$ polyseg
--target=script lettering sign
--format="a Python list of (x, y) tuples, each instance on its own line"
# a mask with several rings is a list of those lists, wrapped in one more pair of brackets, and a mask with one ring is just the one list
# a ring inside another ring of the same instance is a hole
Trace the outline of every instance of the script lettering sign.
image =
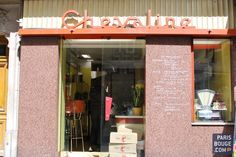
[(192, 29), (196, 27), (192, 26), (191, 25), (191, 19), (189, 18), (183, 18), (179, 21), (178, 22), (172, 17), (165, 17), (165, 22), (162, 23), (160, 15), (158, 13), (156, 16), (152, 16), (151, 10), (148, 10), (148, 12), (145, 21), (141, 20), (141, 17), (136, 17), (132, 16), (126, 17), (120, 17), (116, 16), (112, 17), (101, 17), (99, 23), (95, 22), (94, 23), (95, 18), (93, 17), (89, 17), (87, 14), (87, 10), (84, 11), (84, 15), (82, 17), (77, 11), (73, 10), (67, 10), (62, 17), (62, 20), (63, 28), (71, 29), (72, 30), (76, 29), (91, 28), (98, 28), (102, 29), (113, 28), (120, 28), (118, 29), (131, 28), (133, 29), (138, 28), (146, 28), (167, 29)]

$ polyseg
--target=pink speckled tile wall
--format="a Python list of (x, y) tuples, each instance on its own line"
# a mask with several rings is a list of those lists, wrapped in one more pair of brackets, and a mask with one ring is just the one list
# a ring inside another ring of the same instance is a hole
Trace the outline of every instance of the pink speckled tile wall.
[(232, 44), (231, 51), (231, 62), (232, 66), (230, 67), (232, 67), (231, 71), (232, 71), (234, 75), (232, 75), (232, 81), (234, 85), (233, 87), (234, 91), (234, 101), (236, 101), (236, 38), (232, 38), (232, 40), (231, 38), (232, 42), (231, 46)]
[(58, 94), (59, 54), (59, 50), (58, 39), (53, 37), (27, 37), (23, 39), (21, 48), (21, 52), (20, 79), (20, 96), (19, 119), (18, 149), (18, 157), (56, 157), (59, 155), (57, 151), (57, 134), (58, 126), (57, 128), (58, 118)]

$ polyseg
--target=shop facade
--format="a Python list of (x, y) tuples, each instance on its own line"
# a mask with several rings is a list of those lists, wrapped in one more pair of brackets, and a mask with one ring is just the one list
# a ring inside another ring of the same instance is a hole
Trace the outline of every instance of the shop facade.
[[(106, 153), (110, 152), (110, 132), (117, 132), (117, 126), (121, 123), (132, 129), (138, 135), (137, 140), (142, 143), (138, 152), (132, 155), (151, 157), (158, 156), (162, 157), (167, 156), (217, 156), (227, 152), (214, 148), (213, 134), (218, 134), (233, 137), (234, 132), (235, 92), (235, 70), (236, 32), (234, 28), (234, 1), (141, 1), (68, 1), (34, 1), (28, 0), (24, 2), (22, 29), (18, 30), (21, 36), (20, 73), (19, 126), (17, 146), (17, 156), (73, 156), (80, 152), (82, 156), (90, 153), (84, 138), (85, 150), (77, 149), (77, 141), (80, 148), (81, 140), (72, 140), (75, 121), (79, 123), (79, 118), (71, 116), (69, 112), (69, 104), (75, 100), (82, 100), (87, 106), (95, 100), (104, 106), (97, 108), (99, 128), (96, 133), (92, 128), (93, 120), (82, 116), (83, 133), (90, 138), (98, 132), (99, 145), (97, 150)], [(142, 114), (137, 116), (130, 112), (129, 104), (133, 104), (133, 92), (136, 86), (142, 88)], [(106, 107), (105, 97), (113, 98), (113, 110), (115, 105), (125, 107), (125, 111), (111, 110), (117, 114), (106, 117)], [(83, 114), (94, 115), (92, 109), (87, 113), (87, 107)], [(101, 92), (95, 93), (90, 93), (98, 87)], [(91, 56), (89, 58), (83, 57), (84, 53)], [(122, 152), (114, 154), (122, 157)], [(96, 78), (101, 78), (97, 85)]]

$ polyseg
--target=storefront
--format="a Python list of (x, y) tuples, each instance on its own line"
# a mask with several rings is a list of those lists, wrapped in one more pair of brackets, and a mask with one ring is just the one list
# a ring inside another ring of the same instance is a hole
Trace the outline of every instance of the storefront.
[[(206, 2), (186, 1), (133, 1), (59, 1), (55, 0), (51, 2), (27, 0), (24, 4), (24, 17), (22, 23), (23, 27), (18, 31), (22, 38), (20, 60), (21, 64), (20, 87), (19, 123), (18, 144), (18, 156), (92, 156), (144, 156), (148, 157), (181, 156), (214, 156), (233, 151), (215, 148), (213, 135), (219, 134), (223, 137), (233, 137), (235, 104), (235, 53), (236, 49), (235, 42), (236, 32), (234, 28), (233, 9), (233, 1), (222, 2), (210, 1)], [(141, 113), (136, 113), (132, 107), (141, 107)]]

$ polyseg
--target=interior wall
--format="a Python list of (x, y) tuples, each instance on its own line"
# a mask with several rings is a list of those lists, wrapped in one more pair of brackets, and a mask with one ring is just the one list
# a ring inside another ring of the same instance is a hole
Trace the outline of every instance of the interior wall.
[(229, 41), (222, 43), (221, 48), (215, 52), (214, 53), (214, 59), (213, 70), (214, 68), (213, 75), (214, 75), (212, 85), (220, 94), (221, 97), (224, 101), (229, 112), (225, 112), (226, 114), (224, 115), (226, 120), (228, 121), (232, 121), (233, 117), (232, 116), (233, 109), (232, 108), (232, 101), (231, 78), (231, 62), (230, 57), (231, 59), (230, 52), (230, 41)]
[(80, 65), (80, 70), (83, 74), (82, 91), (85, 92), (89, 93), (91, 84), (91, 62), (86, 62)]
[(69, 69), (68, 74), (69, 72), (69, 75), (72, 80), (69, 84), (70, 88), (70, 95), (73, 100), (75, 95), (76, 91), (77, 93), (78, 84), (77, 86), (77, 82), (78, 81), (74, 80), (76, 75), (78, 72), (78, 71), (77, 67), (70, 66)]

